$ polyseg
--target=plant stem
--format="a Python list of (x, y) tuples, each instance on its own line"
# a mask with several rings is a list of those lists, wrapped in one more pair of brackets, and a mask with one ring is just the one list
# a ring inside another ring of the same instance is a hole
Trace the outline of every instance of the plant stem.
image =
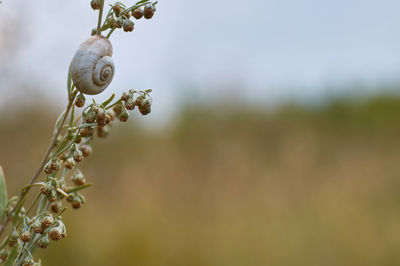
[[(69, 101), (66, 112), (65, 113), (62, 120), (53, 136), (52, 140), (45, 155), (42, 160), (42, 162), (34, 175), (31, 180), (29, 184), (30, 185), (34, 183), (39, 176), (47, 162), (49, 156), (55, 145), (57, 138), (61, 132), (62, 129), (68, 115), (74, 103), (75, 98), (77, 94), (77, 90), (70, 96)], [(0, 238), (2, 235), (6, 227), (11, 220), (13, 213), (23, 201), (30, 189), (30, 187), (28, 187), (28, 188), (22, 191), (18, 201), (4, 222), (0, 229)]]
[(98, 20), (98, 22), (96, 34), (99, 35), (101, 34), (101, 25), (103, 12), (104, 6), (104, 0), (102, 0), (100, 6), (101, 4), (100, 8)]

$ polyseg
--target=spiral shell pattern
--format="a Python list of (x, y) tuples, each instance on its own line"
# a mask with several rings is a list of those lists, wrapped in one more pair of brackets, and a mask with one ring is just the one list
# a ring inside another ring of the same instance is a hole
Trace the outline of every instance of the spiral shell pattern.
[(71, 76), (75, 86), (81, 93), (92, 95), (98, 94), (105, 90), (111, 82), (114, 76), (115, 68), (112, 58), (111, 59), (113, 51), (111, 42), (106, 38), (100, 35), (96, 35), (89, 38), (88, 40), (81, 44), (78, 50), (74, 56), (71, 63)]

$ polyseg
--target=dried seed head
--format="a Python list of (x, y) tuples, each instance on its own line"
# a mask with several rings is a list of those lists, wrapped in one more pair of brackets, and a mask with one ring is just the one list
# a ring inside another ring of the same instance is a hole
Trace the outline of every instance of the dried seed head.
[(134, 28), (134, 22), (130, 21), (132, 20), (126, 19), (125, 19), (123, 23), (123, 30), (126, 32), (132, 32)]
[(136, 20), (137, 18), (137, 20), (142, 18), (143, 16), (143, 10), (140, 8), (138, 8), (132, 11), (132, 15)]
[(41, 248), (47, 248), (50, 242), (48, 237), (47, 234), (43, 236), (37, 241), (37, 245)]
[(24, 243), (29, 242), (30, 242), (31, 238), (31, 234), (29, 230), (24, 231), (21, 235), (21, 239)]
[(85, 100), (85, 98), (83, 94), (82, 93), (78, 94), (78, 95), (75, 101), (75, 105), (80, 108), (84, 106), (86, 98)]
[(79, 149), (82, 153), (84, 157), (89, 157), (92, 152), (92, 149), (90, 145), (84, 144), (85, 145), (81, 145), (79, 148)]
[(156, 10), (156, 8), (151, 4), (147, 4), (144, 9), (144, 17), (147, 19), (151, 19), (153, 17)]
[(101, 7), (100, 1), (98, 0), (92, 0), (91, 3), (91, 5), (92, 9), (97, 10), (99, 10)]
[(126, 109), (130, 110), (134, 110), (134, 109), (136, 105), (136, 100), (132, 99), (134, 98), (129, 98), (125, 103), (125, 105)]

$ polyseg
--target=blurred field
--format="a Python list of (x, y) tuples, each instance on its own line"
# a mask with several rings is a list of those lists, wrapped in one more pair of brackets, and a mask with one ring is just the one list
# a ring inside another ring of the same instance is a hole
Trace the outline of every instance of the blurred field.
[[(87, 202), (80, 211), (68, 210), (64, 216), (68, 229), (68, 238), (52, 245), (43, 254), (45, 265), (62, 265), (215, 266), (290, 266), (294, 265), (315, 266), (335, 266), (339, 265), (382, 266), (400, 265), (400, 97), (383, 96), (366, 101), (338, 100), (311, 109), (289, 104), (272, 111), (247, 107), (242, 105), (186, 108), (178, 119), (162, 130), (148, 130), (134, 123), (115, 126), (108, 139), (95, 141), (93, 156), (82, 163), (83, 170), (90, 181), (96, 184), (85, 193)], [(0, 122), (0, 161), (4, 168), (12, 191), (27, 182), (41, 158), (48, 140), (56, 114), (25, 107), (26, 111), (10, 116), (4, 109)]]

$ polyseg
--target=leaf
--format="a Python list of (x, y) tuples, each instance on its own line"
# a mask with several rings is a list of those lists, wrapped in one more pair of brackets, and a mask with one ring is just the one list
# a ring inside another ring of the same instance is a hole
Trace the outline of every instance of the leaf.
[(25, 199), (21, 201), (17, 207), (17, 209), (15, 211), (12, 221), (13, 224), (16, 224), (18, 220), (19, 216), (19, 212), (20, 213), (23, 206), (26, 200), (26, 197)]
[(0, 222), (2, 222), (4, 218), (5, 211), (8, 201), (7, 190), (5, 178), (1, 165), (0, 167)]
[(94, 184), (89, 183), (89, 184), (84, 185), (70, 189), (65, 192), (69, 194), (75, 192), (76, 192), (80, 190), (84, 189), (93, 185)]
[(104, 108), (114, 99), (115, 95), (115, 93), (113, 93), (111, 97), (109, 99), (102, 103), (102, 105)]
[(18, 253), (18, 245), (14, 245), (14, 246), (11, 250), (4, 265), (5, 266), (13, 266)]

